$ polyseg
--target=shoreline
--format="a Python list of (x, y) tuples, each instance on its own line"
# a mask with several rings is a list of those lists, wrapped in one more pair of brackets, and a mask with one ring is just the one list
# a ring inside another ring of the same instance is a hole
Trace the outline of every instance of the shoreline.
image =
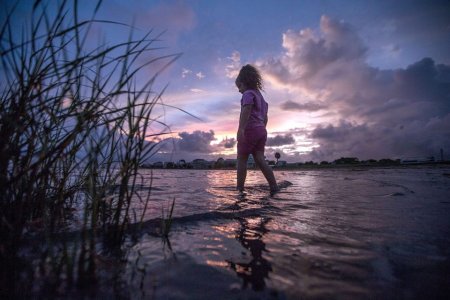
[[(351, 169), (357, 171), (361, 171), (371, 169), (413, 169), (425, 167), (439, 168), (443, 168), (450, 167), (450, 161), (445, 161), (443, 162), (425, 163), (403, 164), (344, 164), (312, 165), (306, 165), (271, 166), (273, 171), (285, 171), (318, 170), (334, 170)], [(196, 170), (209, 170), (214, 171), (227, 170), (231, 170), (235, 171), (237, 169), (234, 167), (210, 168), (160, 168), (140, 167), (140, 169), (165, 170), (185, 170), (189, 171)], [(248, 170), (259, 170), (259, 168), (255, 167), (249, 167)]]

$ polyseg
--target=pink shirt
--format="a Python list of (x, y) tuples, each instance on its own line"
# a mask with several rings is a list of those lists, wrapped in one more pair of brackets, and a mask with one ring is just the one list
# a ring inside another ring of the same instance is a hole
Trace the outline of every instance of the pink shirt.
[(241, 106), (253, 104), (250, 116), (247, 124), (246, 129), (254, 128), (262, 126), (266, 127), (264, 121), (268, 111), (268, 103), (264, 99), (262, 95), (259, 91), (255, 90), (246, 90), (242, 96), (241, 102)]

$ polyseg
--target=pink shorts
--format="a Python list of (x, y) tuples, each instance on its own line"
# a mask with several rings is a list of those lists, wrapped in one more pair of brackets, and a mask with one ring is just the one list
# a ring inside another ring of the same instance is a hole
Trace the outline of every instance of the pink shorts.
[(247, 155), (256, 153), (258, 151), (264, 152), (265, 145), (267, 140), (267, 132), (265, 127), (260, 126), (260, 127), (251, 128), (244, 131), (245, 141), (238, 140), (237, 149), (238, 155)]

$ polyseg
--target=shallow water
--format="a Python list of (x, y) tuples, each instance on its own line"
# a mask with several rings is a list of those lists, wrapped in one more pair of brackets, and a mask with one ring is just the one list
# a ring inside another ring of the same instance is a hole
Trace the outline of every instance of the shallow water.
[[(175, 212), (171, 231), (168, 241), (144, 232), (127, 253), (127, 265), (123, 277), (128, 287), (125, 294), (131, 298), (174, 299), (363, 299), (371, 298), (400, 299), (446, 298), (450, 292), (450, 168), (423, 167), (413, 168), (334, 169), (299, 171), (276, 171), (275, 176), (287, 186), (274, 196), (270, 196), (260, 171), (250, 171), (247, 178), (247, 194), (240, 198), (235, 190), (235, 171), (201, 170), (153, 170), (153, 189), (145, 221), (161, 217), (161, 207), (167, 208), (175, 197)], [(151, 170), (142, 170), (149, 183)], [(141, 190), (144, 195), (149, 191), (145, 184)], [(137, 215), (142, 212), (137, 204)]]

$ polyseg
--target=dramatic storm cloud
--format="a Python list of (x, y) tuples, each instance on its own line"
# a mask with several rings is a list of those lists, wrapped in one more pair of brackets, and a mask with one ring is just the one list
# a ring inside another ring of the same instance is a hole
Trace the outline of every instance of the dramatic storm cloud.
[(213, 144), (217, 139), (213, 130), (205, 131), (197, 130), (191, 133), (187, 132), (182, 132), (178, 134), (178, 137), (174, 138), (168, 138), (160, 141), (161, 149), (168, 151), (178, 151), (186, 153), (209, 154), (221, 151), (227, 149), (233, 149), (236, 144), (236, 138), (226, 138), (220, 141), (219, 143)]
[(316, 159), (331, 159), (346, 155), (379, 158), (384, 156), (393, 157), (431, 155), (438, 153), (440, 148), (450, 149), (450, 65), (436, 64), (432, 58), (425, 58), (405, 68), (383, 70), (370, 66), (366, 62), (367, 48), (351, 25), (323, 16), (320, 23), (320, 33), (307, 29), (296, 31), (289, 30), (283, 36), (283, 45), (285, 52), (279, 57), (262, 62), (261, 65), (274, 85), (281, 83), (295, 93), (309, 95), (315, 102), (300, 103), (292, 101), (282, 103), (281, 108), (285, 110), (312, 111), (324, 109), (332, 116), (327, 123), (319, 125), (310, 133), (310, 137), (320, 145), (310, 155)]

